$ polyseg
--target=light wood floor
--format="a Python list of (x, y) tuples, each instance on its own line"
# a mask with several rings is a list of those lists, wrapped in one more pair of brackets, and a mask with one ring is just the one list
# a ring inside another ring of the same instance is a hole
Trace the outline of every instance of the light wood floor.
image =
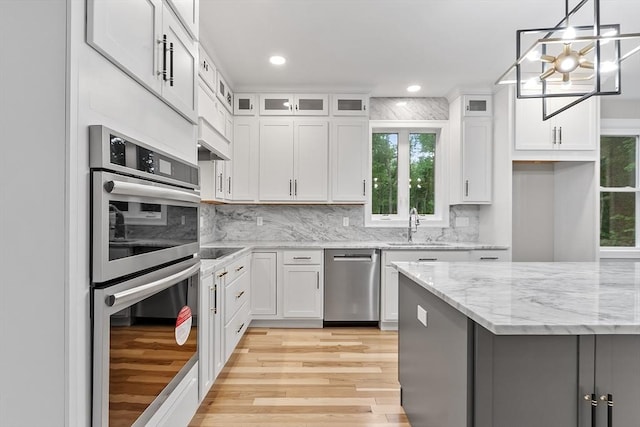
[(374, 328), (274, 329), (250, 328), (206, 397), (192, 421), (191, 426), (268, 427), (352, 427), (356, 426), (397, 427), (410, 427), (400, 403), (397, 376), (397, 333), (380, 331)]

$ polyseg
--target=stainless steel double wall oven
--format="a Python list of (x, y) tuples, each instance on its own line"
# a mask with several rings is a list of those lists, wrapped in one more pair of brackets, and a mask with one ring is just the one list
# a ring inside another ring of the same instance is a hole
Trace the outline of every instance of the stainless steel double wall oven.
[(91, 252), (93, 359), (93, 426), (143, 425), (150, 420), (166, 399), (197, 362), (197, 322), (200, 261), (197, 255), (199, 248), (199, 174), (198, 167), (171, 156), (151, 146), (103, 126), (90, 126), (91, 204)]

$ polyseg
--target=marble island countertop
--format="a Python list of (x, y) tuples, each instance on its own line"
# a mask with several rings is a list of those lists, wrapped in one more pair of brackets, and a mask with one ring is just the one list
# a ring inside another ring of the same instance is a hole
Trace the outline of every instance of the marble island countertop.
[(640, 334), (640, 263), (629, 262), (585, 263), (568, 262), (512, 263), (508, 262), (404, 263), (394, 263), (398, 271), (496, 335), (567, 335), (600, 334)]
[(345, 249), (374, 248), (385, 250), (427, 250), (450, 251), (473, 250), (508, 250), (507, 246), (468, 242), (444, 242), (440, 241), (424, 242), (392, 242), (370, 241), (221, 241), (200, 244), (202, 248), (239, 248), (239, 251), (224, 257), (212, 260), (202, 259), (202, 270), (204, 274), (223, 266), (255, 250), (271, 249), (275, 250), (284, 249)]

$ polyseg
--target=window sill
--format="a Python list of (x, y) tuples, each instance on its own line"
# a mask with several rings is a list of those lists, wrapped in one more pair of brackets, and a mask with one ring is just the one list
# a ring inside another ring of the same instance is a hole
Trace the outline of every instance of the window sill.
[(627, 259), (640, 258), (640, 248), (636, 247), (627, 247), (623, 248), (611, 247), (600, 247), (600, 259)]

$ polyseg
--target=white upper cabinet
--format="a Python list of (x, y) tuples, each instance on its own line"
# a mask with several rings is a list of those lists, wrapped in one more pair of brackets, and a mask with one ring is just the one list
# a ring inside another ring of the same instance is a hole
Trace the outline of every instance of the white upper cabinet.
[(369, 114), (368, 109), (368, 101), (369, 99), (367, 95), (357, 94), (334, 94), (332, 97), (332, 114), (336, 116), (366, 116)]
[(328, 123), (324, 121), (303, 121), (295, 120), (294, 126), (294, 199), (300, 201), (327, 201), (328, 197), (328, 150), (329, 146), (328, 135)]
[(338, 201), (360, 202), (366, 200), (367, 191), (368, 161), (368, 120), (359, 119), (338, 119), (331, 122), (331, 165), (332, 201)]
[(87, 39), (90, 44), (126, 73), (170, 105), (178, 112), (193, 123), (197, 123), (196, 96), (196, 61), (197, 55), (195, 43), (187, 33), (169, 8), (159, 0), (144, 0), (132, 2), (101, 0), (88, 0), (87, 5)]
[(240, 93), (236, 93), (234, 96), (234, 108), (233, 110), (235, 115), (240, 115), (255, 116), (257, 109), (256, 98), (255, 94)]
[(260, 94), (259, 98), (260, 100), (260, 107), (259, 109), (260, 115), (293, 115), (293, 95), (289, 94)]
[(232, 175), (232, 192), (234, 201), (254, 202), (257, 198), (258, 178), (258, 154), (259, 148), (258, 131), (259, 131), (257, 118), (241, 117), (235, 117), (234, 125), (233, 160)]
[(217, 85), (216, 94), (222, 103), (229, 112), (233, 113), (234, 108), (233, 99), (233, 94), (229, 86), (224, 78), (218, 69), (217, 74)]
[(328, 95), (310, 94), (296, 94), (294, 97), (294, 104), (293, 113), (296, 115), (319, 115), (324, 116), (328, 115)]
[(178, 17), (193, 39), (198, 39), (199, 29), (199, 0), (167, 0), (174, 10)]
[(311, 116), (324, 116), (328, 115), (328, 95), (324, 94), (260, 94), (260, 107), (259, 109), (260, 115), (288, 115)]
[(231, 156), (231, 150), (230, 143), (232, 135), (232, 131), (228, 129), (228, 118), (232, 117), (221, 104), (220, 102), (201, 78), (198, 83), (198, 113), (199, 117), (198, 124), (198, 141), (211, 151), (215, 152), (218, 156), (224, 159), (229, 159)]
[(168, 39), (167, 43), (168, 81), (164, 81), (163, 95), (166, 100), (180, 110), (186, 112), (192, 117), (197, 117), (197, 108), (196, 81), (197, 71), (196, 67), (197, 61), (197, 49), (195, 44), (169, 9), (165, 5), (163, 16), (163, 34), (166, 34)]
[(491, 95), (462, 95), (451, 102), (450, 109), (451, 135), (450, 154), (451, 158), (450, 183), (450, 204), (488, 204), (492, 202), (493, 135), (493, 117), (483, 117), (483, 115), (471, 116), (466, 115), (468, 102), (469, 99), (483, 99), (487, 101), (486, 105), (491, 105)]
[(261, 120), (260, 124), (259, 171), (259, 194), (260, 200), (273, 201), (290, 201), (293, 196), (293, 178), (294, 170), (293, 161), (294, 139), (293, 120)]
[(328, 198), (328, 121), (281, 119), (271, 120), (261, 120), (260, 125), (259, 197), (261, 201), (309, 201), (326, 202)]
[[(534, 150), (577, 151), (596, 150), (597, 142), (597, 127), (598, 117), (596, 100), (591, 98), (574, 106), (552, 118), (545, 121), (542, 120), (542, 99), (515, 99), (515, 150)], [(547, 100), (550, 112), (568, 103), (572, 98), (553, 98)]]
[(140, 83), (158, 94), (161, 90), (162, 80), (158, 77), (157, 56), (163, 53), (157, 49), (157, 39), (161, 34), (163, 5), (161, 0), (150, 0), (131, 2), (117, 2), (105, 0), (88, 0), (87, 5), (87, 22), (88, 28), (87, 35), (88, 43), (110, 59), (121, 68), (126, 71)]
[(493, 152), (492, 147), (492, 120), (489, 118), (467, 118), (463, 121), (462, 144), (462, 201), (466, 203), (490, 203), (492, 199), (492, 156)]
[(206, 51), (205, 51), (200, 44), (199, 49), (199, 76), (207, 85), (215, 94), (216, 88), (216, 79), (217, 73), (216, 68)]
[(463, 95), (463, 116), (468, 117), (492, 117), (492, 95), (486, 94), (488, 95)]

